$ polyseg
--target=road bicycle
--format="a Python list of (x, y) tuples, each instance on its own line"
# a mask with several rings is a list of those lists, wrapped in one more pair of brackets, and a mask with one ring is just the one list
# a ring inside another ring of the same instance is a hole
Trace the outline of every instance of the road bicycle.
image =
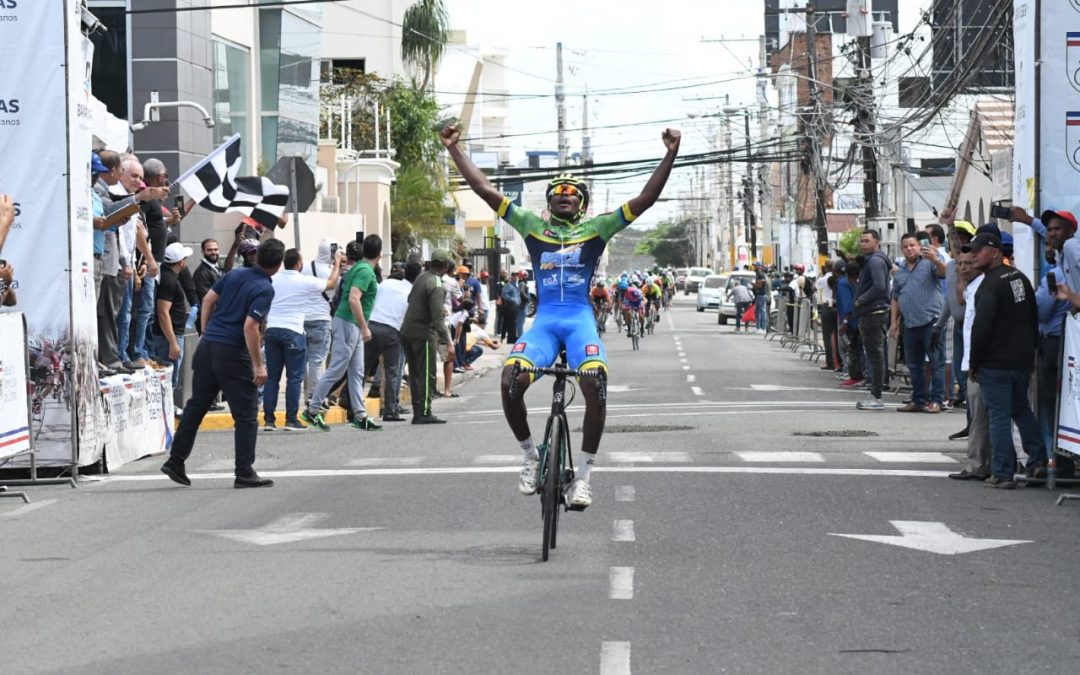
[(642, 333), (641, 318), (636, 310), (632, 310), (628, 313), (630, 314), (630, 321), (627, 327), (627, 334), (630, 338), (632, 342), (632, 349), (636, 351), (639, 349), (639, 343)]
[(568, 368), (565, 352), (561, 352), (558, 362), (554, 367), (541, 368), (524, 366), (517, 362), (513, 367), (509, 395), (517, 397), (518, 379), (519, 374), (550, 375), (554, 377), (551, 413), (548, 417), (542, 444), (538, 448), (540, 459), (539, 478), (543, 525), (542, 542), (542, 561), (548, 561), (549, 551), (556, 548), (559, 516), (559, 510), (582, 510), (569, 507), (565, 494), (575, 476), (566, 410), (575, 398), (577, 388), (570, 382), (570, 397), (565, 396), (568, 377), (594, 377), (599, 380), (601, 398), (606, 398), (606, 375), (604, 370), (573, 370)]
[(601, 304), (598, 309), (594, 304), (594, 314), (596, 321), (597, 334), (602, 336), (606, 329), (606, 325), (608, 316), (608, 308), (606, 304)]

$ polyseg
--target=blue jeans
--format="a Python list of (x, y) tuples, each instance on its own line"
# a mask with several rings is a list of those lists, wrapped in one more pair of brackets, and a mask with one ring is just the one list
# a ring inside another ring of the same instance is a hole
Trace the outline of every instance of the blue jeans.
[(174, 360), (169, 358), (169, 345), (168, 340), (163, 336), (154, 334), (151, 338), (151, 345), (153, 353), (153, 358), (159, 363), (172, 365), (172, 384), (174, 391), (178, 390), (180, 380), (181, 366), (183, 361), (184, 349), (184, 335), (176, 335), (177, 342), (180, 350), (180, 354), (178, 358)]
[(135, 330), (130, 350), (131, 356), (133, 360), (149, 358), (148, 347), (148, 328), (155, 312), (157, 279), (147, 276), (143, 279), (141, 289), (134, 299)]
[[(934, 322), (923, 326), (913, 327), (904, 327), (903, 335), (906, 365), (909, 371), (913, 392), (912, 402), (917, 406), (923, 406), (930, 402), (941, 404), (944, 400), (944, 372), (938, 356), (941, 351), (940, 338)], [(926, 393), (926, 379), (925, 370), (929, 363), (931, 374), (929, 402)]]
[(768, 311), (766, 307), (766, 296), (762, 294), (755, 299), (755, 310), (756, 328), (760, 330), (766, 330), (768, 323)]
[(307, 341), (305, 335), (283, 328), (267, 328), (264, 339), (264, 345), (268, 378), (263, 390), (264, 423), (269, 424), (275, 420), (275, 411), (283, 367), (286, 374), (286, 424), (298, 422), (300, 395), (307, 362)]
[(129, 361), (128, 348), (130, 344), (130, 335), (131, 313), (133, 298), (133, 280), (129, 279), (126, 283), (126, 287), (116, 319), (118, 334), (118, 354), (121, 361)]
[(306, 358), (307, 384), (309, 396), (324, 371), (326, 359), (331, 343), (331, 320), (325, 321), (305, 321), (304, 326), (307, 354)]
[(978, 370), (977, 375), (981, 398), (989, 418), (989, 433), (992, 449), (991, 469), (994, 476), (1006, 480), (1013, 480), (1017, 458), (1013, 440), (1011, 422), (1016, 422), (1023, 446), (1029, 457), (1029, 462), (1046, 461), (1048, 453), (1039, 433), (1037, 421), (1028, 401), (1030, 369), (992, 369), (983, 367)]

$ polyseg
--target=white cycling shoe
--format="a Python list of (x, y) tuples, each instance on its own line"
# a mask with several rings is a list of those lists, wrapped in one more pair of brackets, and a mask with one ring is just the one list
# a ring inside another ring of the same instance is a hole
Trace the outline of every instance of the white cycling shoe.
[(526, 457), (523, 461), (519, 478), (518, 488), (520, 493), (524, 495), (532, 495), (537, 493), (538, 486), (540, 461), (537, 457)]
[(592, 497), (590, 483), (578, 477), (572, 482), (565, 495), (570, 510), (583, 510), (592, 504)]

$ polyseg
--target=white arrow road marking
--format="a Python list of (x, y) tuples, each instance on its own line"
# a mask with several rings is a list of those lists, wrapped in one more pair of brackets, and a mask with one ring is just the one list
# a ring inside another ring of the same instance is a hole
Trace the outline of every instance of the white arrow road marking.
[(634, 577), (634, 567), (611, 567), (609, 575), (610, 588), (609, 597), (611, 599), (628, 600), (633, 599), (634, 591), (633, 585)]
[(636, 541), (634, 529), (634, 520), (614, 520), (613, 535), (612, 540), (616, 542), (632, 542)]
[(316, 529), (311, 526), (327, 518), (329, 514), (321, 513), (299, 513), (297, 514), (287, 514), (260, 528), (251, 530), (198, 530), (199, 533), (208, 534), (244, 543), (262, 546), (288, 543), (305, 540), (353, 534), (359, 532), (374, 531), (385, 529), (380, 527), (368, 528), (352, 528)]
[(600, 670), (600, 675), (630, 675), (631, 671), (630, 664), (631, 658), (631, 642), (624, 642), (606, 641), (602, 643)]
[(915, 521), (889, 521), (902, 534), (898, 535), (864, 535), (829, 533), (829, 535), (873, 542), (889, 544), (944, 555), (954, 555), (1032, 542), (1031, 540), (980, 539), (967, 537), (948, 528), (944, 523)]
[(691, 389), (693, 394), (697, 396), (704, 396), (704, 393), (700, 386), (692, 386)]

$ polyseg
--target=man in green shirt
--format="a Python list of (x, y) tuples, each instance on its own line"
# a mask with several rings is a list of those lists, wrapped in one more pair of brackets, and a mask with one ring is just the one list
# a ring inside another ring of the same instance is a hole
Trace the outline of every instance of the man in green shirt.
[(373, 339), (367, 323), (373, 309), (378, 288), (374, 267), (382, 253), (382, 239), (377, 235), (368, 235), (360, 246), (355, 240), (346, 246), (346, 257), (356, 262), (341, 281), (341, 299), (332, 319), (332, 343), (330, 363), (316, 385), (307, 408), (300, 416), (301, 421), (322, 431), (330, 431), (321, 412), (322, 405), (334, 384), (347, 374), (350, 403), (354, 416), (351, 427), (362, 430), (380, 430), (381, 426), (367, 418), (363, 398), (364, 370), (364, 343)]
[(409, 295), (407, 308), (400, 332), (402, 344), (409, 367), (409, 379), (411, 399), (414, 410), (412, 424), (440, 424), (446, 421), (433, 415), (431, 409), (431, 398), (436, 386), (437, 372), (441, 362), (437, 357), (437, 342), (450, 347), (451, 341), (445, 318), (445, 289), (442, 283), (442, 276), (449, 268), (451, 260), (449, 252), (437, 248), (432, 254), (428, 269), (417, 278)]

